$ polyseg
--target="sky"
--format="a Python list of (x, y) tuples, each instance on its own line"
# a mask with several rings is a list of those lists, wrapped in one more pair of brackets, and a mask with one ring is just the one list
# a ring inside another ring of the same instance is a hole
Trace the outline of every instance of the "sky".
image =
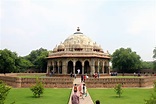
[(111, 55), (116, 49), (123, 48), (130, 48), (134, 51), (140, 56), (142, 60), (147, 61), (152, 61), (153, 51), (156, 46), (156, 0), (1, 0), (0, 3), (0, 49), (4, 49), (6, 48), (16, 53), (20, 56), (25, 56), (29, 54), (33, 50), (38, 49), (42, 47), (48, 50), (53, 50), (54, 47), (62, 42), (76, 31), (77, 27), (80, 27), (81, 32), (98, 44), (102, 47), (105, 52), (108, 50)]

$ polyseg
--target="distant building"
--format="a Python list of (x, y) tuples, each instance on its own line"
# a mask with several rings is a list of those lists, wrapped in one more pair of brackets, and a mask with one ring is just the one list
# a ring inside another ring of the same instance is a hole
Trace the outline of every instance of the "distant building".
[(48, 57), (47, 58), (48, 62), (47, 67), (47, 73), (49, 73), (51, 72), (55, 74), (71, 74), (69, 73), (77, 74), (77, 70), (80, 70), (80, 74), (95, 74), (93, 73), (98, 72), (102, 74), (109, 74), (109, 66), (110, 56), (107, 50), (104, 52), (102, 48), (95, 42), (94, 42), (89, 38), (82, 33), (78, 27), (77, 32), (76, 32), (70, 36), (62, 43), (61, 43), (54, 48), (52, 52), (50, 52)]

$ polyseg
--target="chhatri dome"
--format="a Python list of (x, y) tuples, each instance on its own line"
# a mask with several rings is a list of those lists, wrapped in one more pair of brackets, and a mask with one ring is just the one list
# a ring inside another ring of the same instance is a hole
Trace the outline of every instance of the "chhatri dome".
[(71, 35), (66, 39), (55, 47), (53, 49), (49, 54), (48, 58), (47, 73), (49, 73), (52, 71), (53, 73), (60, 74), (64, 74), (77, 73), (77, 70), (80, 69), (80, 74), (93, 74), (94, 72), (107, 73), (108, 75), (109, 71), (109, 66), (110, 56), (108, 52), (109, 51), (104, 52), (100, 45), (99, 45), (95, 42), (94, 42), (88, 37), (81, 32), (80, 31), (79, 27), (78, 27), (76, 32)]

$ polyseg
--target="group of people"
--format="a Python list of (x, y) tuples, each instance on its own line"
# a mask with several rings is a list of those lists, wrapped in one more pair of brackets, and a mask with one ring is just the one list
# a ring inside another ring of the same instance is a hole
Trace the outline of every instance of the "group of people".
[(83, 99), (85, 99), (83, 98), (87, 96), (87, 90), (85, 84), (83, 84), (81, 83), (78, 87), (76, 83), (74, 86), (74, 93), (71, 98), (72, 104), (80, 104), (80, 99), (79, 101), (80, 97)]

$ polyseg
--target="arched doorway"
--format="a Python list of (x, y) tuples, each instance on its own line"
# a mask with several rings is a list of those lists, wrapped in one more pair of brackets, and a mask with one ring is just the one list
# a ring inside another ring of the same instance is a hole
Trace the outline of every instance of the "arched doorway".
[(107, 63), (105, 61), (104, 66), (104, 73), (107, 73)]
[(77, 61), (75, 67), (75, 72), (77, 75), (77, 69), (80, 69), (80, 74), (82, 74), (82, 63), (79, 61)]
[(85, 73), (90, 74), (90, 69), (89, 62), (87, 61), (85, 61), (84, 66), (84, 74), (87, 74)]
[(68, 74), (73, 73), (73, 62), (71, 61), (68, 62), (68, 67), (67, 72)]
[(97, 73), (98, 71), (98, 61), (95, 61), (95, 72), (93, 73)]
[(56, 60), (54, 63), (54, 73), (58, 73), (58, 69), (57, 62)]

